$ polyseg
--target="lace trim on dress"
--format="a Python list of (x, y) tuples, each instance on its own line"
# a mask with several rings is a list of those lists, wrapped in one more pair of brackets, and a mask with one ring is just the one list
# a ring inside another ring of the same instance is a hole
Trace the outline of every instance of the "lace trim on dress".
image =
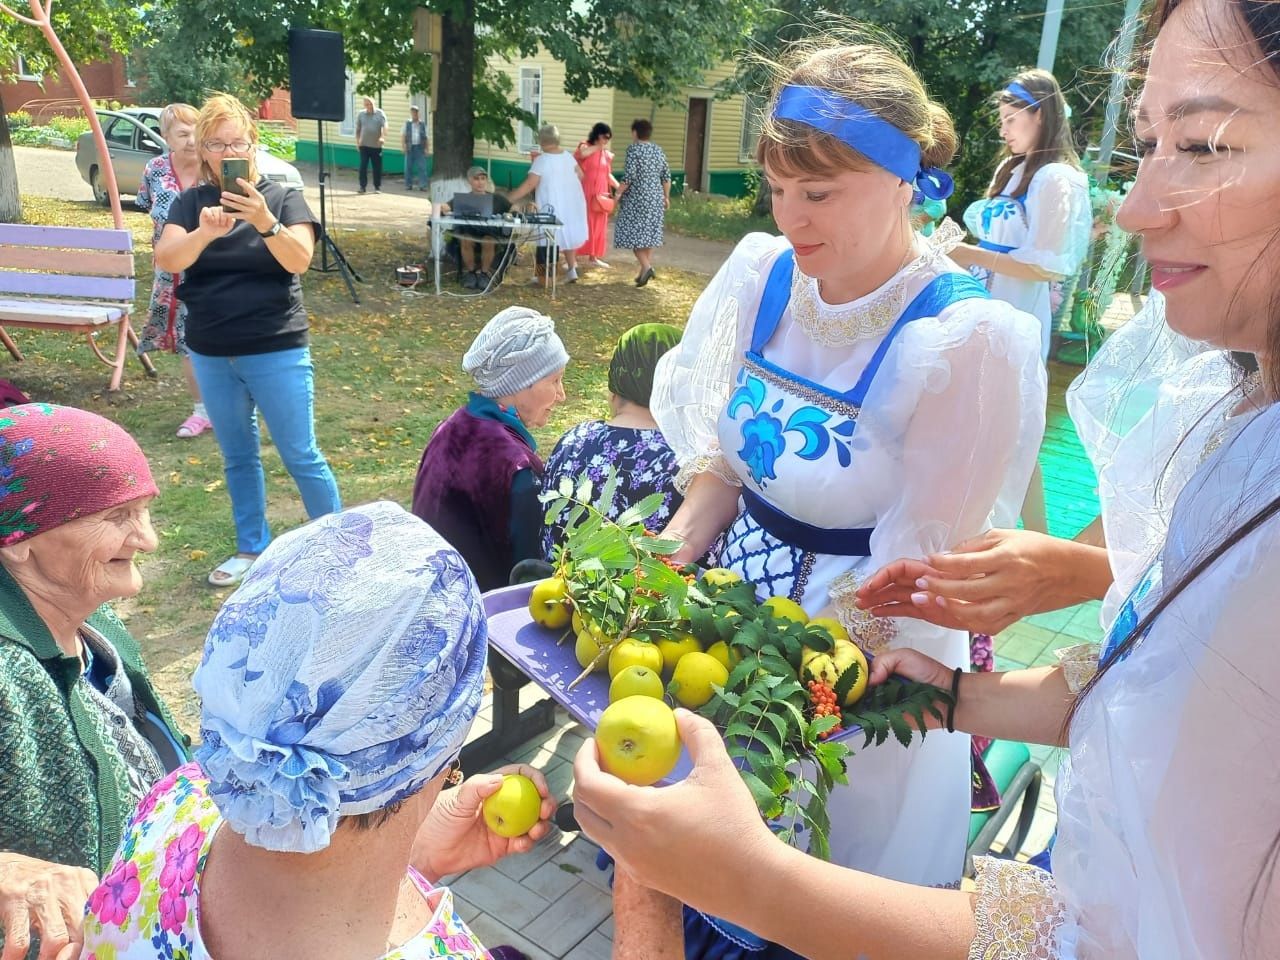
[(1065, 906), (1051, 875), (1028, 864), (989, 857), (979, 857), (974, 860), (977, 895), (975, 903), (975, 924), (978, 932), (968, 952), (968, 960), (1056, 960), (1060, 956), (1058, 931), (1066, 918)]
[(900, 316), (904, 307), (905, 289), (911, 278), (922, 271), (933, 269), (963, 238), (963, 231), (952, 221), (944, 220), (930, 237), (917, 236), (918, 256), (900, 269), (883, 287), (851, 303), (834, 306), (822, 301), (818, 281), (806, 275), (797, 268), (793, 276), (789, 310), (792, 319), (812, 341), (830, 347), (848, 346), (862, 340), (882, 335)]
[(1064, 672), (1064, 678), (1071, 694), (1079, 694), (1097, 672), (1099, 665), (1100, 644), (1091, 642), (1079, 644), (1056, 650), (1055, 653)]
[(727, 485), (734, 487), (741, 487), (741, 480), (732, 469), (723, 454), (716, 453), (696, 457), (682, 466), (678, 472), (674, 481), (675, 491), (684, 496), (696, 475), (710, 472)]
[(829, 597), (837, 618), (863, 650), (874, 656), (888, 648), (897, 635), (897, 626), (893, 619), (877, 617), (856, 606), (856, 594), (863, 580), (855, 571), (849, 571), (833, 579), (829, 589)]

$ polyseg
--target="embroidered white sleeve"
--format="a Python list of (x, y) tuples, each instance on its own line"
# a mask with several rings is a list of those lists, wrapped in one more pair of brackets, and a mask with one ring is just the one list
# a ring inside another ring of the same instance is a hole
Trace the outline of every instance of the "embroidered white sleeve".
[(1060, 957), (1058, 931), (1066, 917), (1065, 907), (1051, 875), (1028, 864), (989, 857), (981, 857), (974, 860), (977, 892), (975, 907), (976, 936), (969, 950), (968, 960), (1056, 960)]
[(769, 267), (786, 242), (780, 238), (756, 232), (743, 239), (696, 301), (679, 345), (662, 357), (655, 371), (650, 410), (682, 468), (676, 486), (683, 490), (695, 475), (709, 470), (733, 487), (741, 484), (721, 453), (717, 432), (718, 420), (728, 401), (734, 376)]

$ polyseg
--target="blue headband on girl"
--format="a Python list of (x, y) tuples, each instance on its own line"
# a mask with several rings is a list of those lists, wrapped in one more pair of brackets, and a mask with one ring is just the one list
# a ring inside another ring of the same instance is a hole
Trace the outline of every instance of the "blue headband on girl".
[(1038, 108), (1042, 98), (1037, 97), (1020, 84), (1015, 82), (1011, 82), (1007, 86), (1004, 92), (1009, 95), (1025, 102), (1030, 106)]
[(954, 190), (953, 179), (938, 167), (920, 168), (920, 145), (893, 125), (861, 105), (827, 89), (812, 86), (788, 85), (781, 90), (773, 112), (774, 118), (802, 123), (835, 137), (879, 166), (911, 184), (927, 198), (944, 201)]

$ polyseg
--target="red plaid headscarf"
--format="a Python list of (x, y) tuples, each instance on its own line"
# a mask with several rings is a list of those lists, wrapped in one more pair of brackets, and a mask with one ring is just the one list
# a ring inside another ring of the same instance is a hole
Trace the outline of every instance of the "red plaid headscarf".
[(145, 455), (131, 436), (120, 426), (96, 414), (75, 408), (32, 402), (0, 410), (0, 546), (41, 534), (72, 520), (88, 516), (158, 492)]

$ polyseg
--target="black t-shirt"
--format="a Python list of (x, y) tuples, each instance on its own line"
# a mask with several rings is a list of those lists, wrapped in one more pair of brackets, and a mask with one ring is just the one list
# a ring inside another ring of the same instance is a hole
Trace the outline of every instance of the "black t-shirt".
[[(234, 356), (267, 353), (307, 345), (308, 329), (299, 276), (285, 270), (267, 248), (266, 242), (251, 223), (239, 220), (228, 234), (212, 242), (182, 275), (176, 296), (187, 305), (186, 343), (194, 352), (211, 356)], [(289, 190), (264, 177), (256, 185), (272, 214), (286, 226), (304, 223), (319, 225), (300, 191)], [(221, 189), (208, 183), (185, 189), (172, 204), (166, 221), (191, 232), (198, 228), (201, 209), (220, 204)]]

